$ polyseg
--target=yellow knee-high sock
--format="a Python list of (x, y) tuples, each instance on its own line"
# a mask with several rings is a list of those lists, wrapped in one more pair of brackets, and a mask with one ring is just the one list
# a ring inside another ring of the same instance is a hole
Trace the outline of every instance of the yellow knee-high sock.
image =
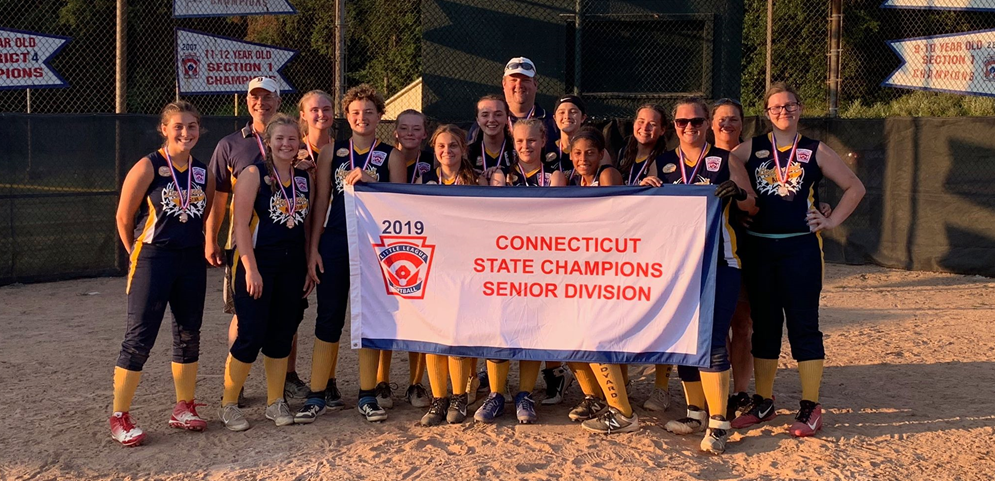
[(433, 354), (426, 354), (426, 361), (431, 390), (434, 398), (442, 398), (447, 397), (448, 392), (449, 372), (449, 361), (448, 356)]
[(132, 371), (116, 366), (114, 372), (114, 391), (113, 408), (114, 412), (129, 412), (131, 404), (141, 377), (141, 371)]
[(238, 395), (251, 369), (251, 364), (241, 362), (229, 354), (226, 364), (224, 379), (224, 390), (222, 402), (222, 406), (225, 406), (237, 403)]
[(497, 393), (504, 394), (507, 387), (508, 376), (510, 369), (510, 361), (503, 360), (501, 361), (495, 361), (487, 360), (486, 364), (488, 375), (488, 379), (491, 391)]
[(284, 397), (284, 391), (286, 376), (286, 370), (289, 359), (288, 357), (280, 358), (271, 358), (263, 355), (264, 366), (267, 388), (267, 405), (270, 405), (279, 399)]
[(591, 368), (589, 364), (572, 362), (567, 364), (573, 372), (576, 379), (582, 390), (585, 395), (603, 399), (604, 396)]
[(332, 369), (335, 357), (337, 357), (338, 343), (333, 343), (325, 342), (315, 338), (313, 347), (310, 390), (317, 393), (324, 391), (327, 387), (329, 377), (329, 373)]
[(449, 369), (452, 385), (452, 390), (454, 395), (461, 395), (467, 393), (467, 381), (473, 373), (473, 358), (469, 358), (449, 357)]
[(535, 387), (541, 367), (541, 361), (519, 361), (520, 374), (519, 387), (518, 391), (531, 393), (535, 388)]
[(358, 356), (359, 360), (360, 389), (365, 391), (372, 390), (377, 386), (377, 374), (380, 355), (378, 350), (364, 348), (359, 350)]
[[(659, 365), (659, 364), (655, 366), (655, 387), (661, 389), (667, 389), (669, 385), (669, 381), (671, 372), (674, 366), (670, 365)], [(704, 407), (699, 405), (698, 407)]]
[(591, 368), (605, 396), (607, 403), (619, 411), (626, 417), (632, 416), (633, 412), (628, 397), (622, 373), (624, 372), (620, 365), (602, 364), (592, 363)]
[(330, 363), (329, 377), (328, 375), (329, 380), (337, 378), (336, 377), (337, 363), (338, 359), (340, 342), (332, 343), (331, 365)]
[(703, 390), (702, 382), (698, 381), (688, 382), (682, 381), (682, 387), (683, 385), (687, 406), (694, 406), (700, 409), (705, 409), (706, 396)]
[(727, 409), (729, 393), (729, 383), (731, 374), (731, 370), (719, 372), (700, 372), (701, 384), (707, 401), (709, 414), (711, 416), (725, 416)]
[(377, 376), (377, 383), (390, 383), (390, 370), (393, 351), (383, 350), (380, 352)]
[(552, 369), (563, 366), (564, 362), (552, 361), (545, 361), (545, 365), (546, 369)]
[(754, 373), (756, 392), (764, 398), (772, 398), (773, 394), (773, 387), (778, 366), (778, 359), (763, 359), (754, 357)]
[(171, 366), (177, 402), (183, 401), (190, 402), (194, 400), (198, 366), (198, 362), (186, 363), (179, 363), (173, 362)]
[(798, 363), (798, 368), (801, 380), (802, 394), (802, 399), (814, 402), (819, 404), (819, 398), (821, 382), (823, 374), (824, 360), (816, 360), (802, 361)]
[(425, 353), (409, 352), (408, 354), (410, 371), (409, 378), (409, 385), (421, 384), (425, 373)]

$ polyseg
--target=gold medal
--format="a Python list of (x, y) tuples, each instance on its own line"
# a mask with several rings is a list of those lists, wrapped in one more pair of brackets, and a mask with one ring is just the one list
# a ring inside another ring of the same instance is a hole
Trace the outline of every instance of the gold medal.
[(778, 194), (783, 197), (785, 197), (789, 195), (789, 191), (787, 187), (783, 184), (778, 187)]
[(189, 220), (187, 213), (183, 212), (185, 213), (181, 213), (179, 217), (179, 221), (182, 223), (184, 223), (188, 222), (188, 218)]
[(287, 227), (292, 229), (294, 227), (295, 223), (293, 217), (291, 217), (287, 222)]

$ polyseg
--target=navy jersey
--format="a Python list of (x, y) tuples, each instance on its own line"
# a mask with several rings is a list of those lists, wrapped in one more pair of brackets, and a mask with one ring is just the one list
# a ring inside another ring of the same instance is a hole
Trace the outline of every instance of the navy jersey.
[(161, 149), (148, 155), (147, 158), (151, 161), (154, 177), (145, 193), (145, 201), (140, 205), (136, 221), (135, 233), (136, 245), (147, 244), (170, 248), (183, 248), (203, 245), (205, 241), (203, 232), (206, 203), (207, 166), (191, 156), (186, 167), (182, 170), (170, 167)]
[(570, 159), (569, 152), (569, 146), (565, 151), (560, 145), (558, 137), (552, 147), (545, 151), (543, 158), (543, 163), (565, 173), (570, 173), (573, 169), (573, 164)]
[[(600, 165), (597, 170), (594, 176), (592, 183), (586, 186), (599, 186), (600, 181), (600, 177), (605, 170), (613, 167), (609, 165)], [(579, 186), (584, 185), (582, 182), (582, 176), (573, 171), (568, 177), (568, 185), (575, 186)]]
[(344, 179), (353, 168), (362, 168), (372, 177), (379, 182), (386, 182), (390, 180), (388, 160), (393, 147), (387, 143), (375, 142), (371, 150), (360, 152), (351, 149), (349, 140), (335, 142), (332, 147), (334, 155), (332, 161), (332, 180), (333, 184), (332, 199), (325, 223), (325, 227), (342, 235), (346, 234), (346, 228), (344, 190)]
[[(310, 179), (306, 171), (299, 169), (292, 169), (294, 179), (282, 179), (282, 190), (278, 184), (276, 176), (269, 173), (265, 164), (256, 164), (259, 171), (260, 181), (249, 226), (252, 234), (253, 247), (257, 249), (268, 247), (303, 247), (305, 239), (304, 221), (309, 211), (309, 193), (311, 189)], [(288, 199), (293, 199), (293, 205), (288, 203)]]
[(444, 181), (440, 180), (441, 176), (440, 168), (436, 168), (430, 170), (424, 174), (421, 178), (421, 183), (426, 184), (451, 185), (462, 185), (462, 182), (458, 178), (452, 179), (448, 181)]
[(506, 184), (512, 186), (549, 186), (551, 181), (552, 174), (558, 170), (541, 163), (540, 167), (527, 172), (521, 164), (516, 164), (515, 166), (505, 168), (504, 170), (506, 177)]
[[(818, 186), (823, 176), (816, 157), (820, 141), (804, 137), (799, 138), (795, 155), (790, 160), (784, 185), (780, 183), (774, 157), (775, 151), (772, 145), (772, 134), (753, 137), (751, 153), (746, 165), (750, 180), (756, 192), (759, 211), (754, 217), (749, 229), (754, 232), (764, 234), (789, 234), (810, 232), (806, 217), (809, 210), (819, 204)], [(790, 147), (776, 151), (782, 172), (788, 163), (791, 152)]]
[[(637, 158), (627, 170), (621, 173), (624, 185), (638, 186), (643, 179), (650, 176), (654, 176), (659, 177), (659, 172), (658, 159)], [(624, 156), (624, 147), (619, 154), (619, 160)]]
[(468, 146), (468, 157), (474, 165), (475, 169), (482, 172), (485, 168), (498, 167), (504, 168), (511, 164), (515, 157), (513, 138), (507, 137), (500, 152), (487, 152), (483, 145), (483, 135), (481, 132), (478, 139)]
[[(660, 172), (659, 177), (664, 184), (684, 185), (684, 175), (688, 177), (688, 184), (695, 185), (717, 185), (730, 179), (729, 167), (730, 155), (729, 151), (712, 146), (706, 143), (704, 153), (699, 165), (698, 159), (685, 157), (684, 162), (685, 167), (683, 177), (680, 167), (680, 155), (677, 149), (664, 152), (657, 160)], [(731, 219), (732, 200), (727, 198), (722, 201), (721, 211), (723, 216), (722, 233), (720, 240), (719, 251), (723, 253), (723, 258), (718, 265), (725, 265), (736, 268), (741, 267), (738, 250), (737, 228)]]
[(420, 151), (416, 159), (407, 162), (407, 167), (406, 182), (410, 184), (416, 183), (416, 179), (432, 169), (434, 161), (434, 154), (427, 150)]

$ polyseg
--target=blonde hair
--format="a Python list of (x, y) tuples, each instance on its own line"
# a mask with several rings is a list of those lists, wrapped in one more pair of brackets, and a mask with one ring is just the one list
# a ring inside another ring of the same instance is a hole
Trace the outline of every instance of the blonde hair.
[[(298, 103), (298, 111), (303, 114), (305, 111), (305, 103), (310, 99), (314, 97), (321, 97), (328, 101), (331, 106), (334, 106), (334, 99), (325, 91), (316, 89), (309, 91), (302, 96)], [(309, 127), (306, 121), (302, 118), (299, 122), (299, 129), (302, 135), (303, 136), (307, 136), (309, 132)], [(329, 132), (330, 139), (332, 132), (330, 127)]]

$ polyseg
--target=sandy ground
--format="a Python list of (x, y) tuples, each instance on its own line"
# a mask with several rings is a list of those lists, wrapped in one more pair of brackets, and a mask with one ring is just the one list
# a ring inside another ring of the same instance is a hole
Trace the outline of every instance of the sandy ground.
[[(265, 400), (261, 363), (257, 363), (247, 385), (251, 406), (245, 411), (254, 428), (244, 433), (228, 433), (218, 421), (228, 319), (220, 311), (219, 273), (211, 273), (208, 311), (205, 317), (198, 394), (209, 405), (199, 409), (210, 422), (207, 433), (173, 431), (166, 424), (174, 397), (169, 365), (170, 329), (165, 322), (134, 401), (132, 416), (149, 435), (144, 446), (127, 450), (109, 438), (107, 421), (112, 396), (111, 375), (125, 326), (124, 279), (106, 278), (0, 288), (0, 404), (5, 412), (0, 440), (0, 479), (501, 479), (934, 479), (995, 479), (995, 321), (995, 282), (986, 278), (888, 270), (875, 267), (829, 266), (821, 317), (828, 355), (821, 399), (827, 411), (824, 431), (816, 438), (797, 440), (786, 434), (798, 401), (799, 383), (793, 362), (783, 356), (776, 387), (780, 416), (770, 423), (734, 434), (727, 454), (719, 457), (698, 453), (698, 435), (685, 439), (665, 432), (662, 425), (684, 412), (683, 400), (658, 416), (637, 408), (643, 427), (637, 432), (606, 437), (586, 433), (566, 418), (567, 411), (581, 396), (574, 386), (565, 405), (539, 408), (541, 425), (516, 425), (512, 412), (496, 425), (466, 424), (424, 428), (415, 425), (424, 411), (398, 401), (385, 424), (369, 424), (352, 409), (325, 415), (312, 425), (277, 428), (263, 418)], [(339, 366), (340, 387), (351, 402), (357, 394), (356, 352), (344, 351)], [(633, 377), (632, 398), (640, 406), (652, 388), (652, 372)], [(394, 354), (393, 379), (404, 391), (407, 386), (407, 355)], [(299, 370), (306, 379), (310, 366), (310, 336), (303, 335)], [(300, 330), (308, 335), (313, 328), (313, 306)], [(672, 391), (681, 399), (678, 380), (672, 379)]]

